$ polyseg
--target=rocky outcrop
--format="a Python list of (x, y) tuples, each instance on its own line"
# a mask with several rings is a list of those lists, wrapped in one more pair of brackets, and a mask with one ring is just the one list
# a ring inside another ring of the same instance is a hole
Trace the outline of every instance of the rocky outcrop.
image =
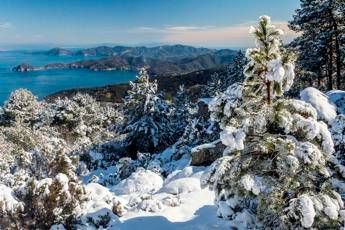
[(225, 148), (225, 146), (220, 142), (222, 141), (218, 140), (217, 141), (210, 143), (197, 146), (192, 149), (191, 152), (192, 159), (191, 164), (193, 166), (207, 166), (211, 164), (217, 159), (221, 157)]
[(28, 72), (36, 70), (35, 67), (32, 66), (32, 65), (25, 63), (23, 63), (19, 65), (12, 68), (12, 71), (19, 72)]

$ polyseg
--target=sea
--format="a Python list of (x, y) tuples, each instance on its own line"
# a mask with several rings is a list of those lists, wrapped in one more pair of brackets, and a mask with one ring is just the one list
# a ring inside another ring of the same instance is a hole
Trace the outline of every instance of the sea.
[(81, 60), (101, 58), (99, 57), (87, 57), (65, 56), (51, 56), (35, 52), (25, 51), (0, 51), (0, 106), (7, 100), (13, 90), (24, 88), (29, 90), (40, 99), (44, 98), (46, 96), (59, 91), (69, 89), (91, 87), (96, 87), (115, 84), (124, 83), (134, 80), (136, 76), (136, 72), (130, 71), (101, 71), (97, 72), (83, 69), (68, 69), (50, 70), (27, 72), (16, 72), (12, 71), (12, 68), (22, 63), (27, 63), (36, 66), (42, 66), (51, 63), (67, 63)]

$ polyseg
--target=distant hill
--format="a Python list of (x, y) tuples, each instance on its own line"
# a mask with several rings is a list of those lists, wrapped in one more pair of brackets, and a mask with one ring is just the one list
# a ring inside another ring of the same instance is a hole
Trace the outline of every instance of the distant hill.
[(92, 57), (105, 57), (114, 56), (141, 57), (139, 56), (150, 58), (163, 59), (176, 58), (195, 57), (203, 54), (212, 53), (216, 51), (212, 49), (202, 48), (198, 48), (190, 46), (180, 45), (162, 45), (164, 46), (148, 47), (139, 47), (117, 46), (112, 47), (106, 46), (101, 46), (97, 47), (78, 50), (69, 50), (62, 48), (54, 48), (42, 53), (49, 55), (54, 55), (58, 56), (65, 55), (75, 56)]
[[(33, 71), (55, 69), (71, 69), (80, 68), (96, 71), (127, 70), (137, 70), (143, 67), (147, 67), (151, 75), (155, 76), (160, 75), (178, 75), (190, 73), (196, 71), (215, 68), (231, 63), (236, 55), (238, 51), (226, 49), (219, 50), (179, 45), (167, 46), (159, 46), (150, 48), (146, 47), (131, 47), (119, 46), (111, 47), (103, 46), (75, 51), (58, 48), (54, 48), (44, 53), (48, 55), (67, 55), (86, 56), (95, 57), (91, 60), (85, 60), (69, 63), (51, 63), (47, 65), (39, 67), (34, 67), (28, 64), (24, 63), (13, 68), (13, 71)], [(31, 68), (25, 69), (25, 65)]]
[(50, 56), (69, 56), (74, 54), (74, 52), (70, 50), (61, 48), (54, 48), (49, 50), (45, 52), (43, 52), (43, 53)]

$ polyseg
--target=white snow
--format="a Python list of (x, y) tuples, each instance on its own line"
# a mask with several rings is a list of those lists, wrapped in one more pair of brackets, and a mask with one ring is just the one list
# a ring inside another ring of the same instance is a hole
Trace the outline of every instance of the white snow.
[(256, 195), (258, 195), (260, 193), (262, 185), (260, 179), (256, 177), (255, 178), (251, 175), (247, 175), (249, 174), (242, 176), (241, 181), (241, 183), (245, 190), (250, 191)]
[(105, 216), (109, 215), (111, 218), (108, 224), (110, 226), (113, 224), (115, 227), (118, 223), (118, 218), (112, 211), (113, 205), (119, 203), (126, 203), (121, 198), (117, 197), (109, 191), (109, 189), (99, 184), (95, 183), (88, 183), (85, 187), (89, 200), (84, 203), (80, 213), (79, 213), (83, 226), (84, 227), (80, 226), (80, 229), (97, 229), (93, 224), (98, 223), (101, 218)]
[(163, 208), (163, 204), (162, 201), (155, 199), (145, 199), (147, 200), (143, 200), (139, 205), (139, 208), (144, 211), (151, 212), (158, 212)]
[(321, 198), (323, 198), (324, 208), (324, 213), (331, 219), (336, 220), (338, 217), (338, 213), (340, 209), (340, 208), (337, 201), (335, 201), (328, 196), (326, 195), (325, 195)]
[(276, 59), (269, 61), (267, 65), (268, 67), (268, 72), (266, 75), (266, 80), (271, 81), (282, 82), (282, 81), (284, 78), (285, 74), (285, 70), (280, 59)]
[(126, 179), (122, 181), (111, 189), (115, 194), (119, 195), (123, 195), (135, 193), (153, 193), (157, 191), (161, 188), (163, 184), (163, 180), (161, 176), (149, 170), (144, 170), (146, 169), (139, 168), (136, 172), (132, 173), (131, 176)]
[[(135, 210), (127, 212), (124, 216), (120, 218), (121, 223), (117, 227), (122, 230), (143, 229), (158, 230), (162, 229), (167, 230), (178, 230), (182, 229), (187, 230), (193, 229), (200, 230), (218, 229), (221, 230), (229, 229), (229, 222), (216, 217), (216, 211), (217, 209), (214, 205), (214, 193), (206, 189), (195, 191), (195, 192), (180, 194), (181, 204), (174, 206), (173, 207), (164, 205), (158, 212), (148, 212)], [(154, 194), (152, 199), (164, 195), (164, 193), (159, 193), (155, 195)]]
[(300, 92), (300, 98), (304, 101), (309, 103), (317, 110), (318, 118), (327, 121), (328, 123), (332, 121), (336, 116), (337, 115), (336, 111), (336, 107), (332, 102), (327, 95), (316, 89), (312, 87), (308, 87)]
[[(149, 229), (154, 230), (162, 229), (167, 230), (188, 229), (197, 229), (201, 230), (216, 229), (222, 230), (230, 229), (230, 222), (216, 216), (217, 208), (214, 204), (214, 192), (207, 189), (200, 189), (200, 177), (206, 167), (185, 167), (184, 169), (175, 171), (170, 174), (165, 181), (158, 175), (147, 170), (140, 169), (118, 185), (109, 190), (108, 188), (96, 183), (90, 183), (86, 185), (86, 189), (89, 199), (83, 207), (82, 222), (78, 229), (96, 229), (94, 223), (96, 223), (106, 216), (110, 217), (109, 222), (105, 229), (119, 229), (124, 230), (131, 229)], [(122, 216), (118, 217), (111, 212), (114, 201), (120, 202), (123, 206), (125, 210)], [(157, 187), (163, 187), (158, 191), (152, 190), (152, 183)], [(120, 197), (115, 195), (121, 190), (122, 195)], [(120, 189), (120, 184), (125, 188)]]
[(241, 129), (237, 129), (231, 126), (227, 126), (221, 133), (220, 131), (220, 138), (223, 144), (227, 146), (227, 147), (230, 152), (236, 150), (243, 150), (244, 148), (245, 132), (244, 133)]
[(64, 191), (68, 190), (69, 185), (68, 184), (69, 180), (67, 176), (68, 175), (66, 175), (62, 173), (58, 173), (60, 174), (56, 175), (55, 179), (59, 182), (62, 187), (61, 190)]
[(284, 78), (286, 79), (285, 91), (289, 90), (293, 84), (295, 76), (295, 70), (294, 72), (295, 66), (295, 65), (291, 63), (286, 63), (285, 66), (285, 74)]
[(4, 213), (9, 212), (15, 212), (17, 208), (21, 208), (22, 206), (23, 205), (19, 202), (18, 201), (15, 196), (12, 189), (11, 188), (6, 186), (7, 185), (0, 184), (0, 212)]
[(181, 179), (179, 178), (193, 177), (200, 178), (201, 174), (203, 173), (204, 167), (201, 167), (190, 166), (186, 167), (181, 170), (176, 170), (169, 174), (166, 179), (165, 178), (164, 184), (167, 184), (174, 180)]
[(163, 186), (163, 188), (159, 191), (175, 195), (183, 193), (188, 193), (197, 191), (201, 190), (200, 183), (200, 179), (198, 178), (179, 178), (181, 179), (174, 180), (171, 182)]
[(213, 142), (200, 145), (197, 146), (192, 148), (191, 151), (191, 153), (198, 152), (201, 150), (206, 149), (211, 149), (216, 147), (216, 143), (217, 145), (220, 141), (221, 140), (217, 140)]
[(309, 142), (301, 142), (300, 144), (296, 146), (295, 153), (298, 158), (301, 159), (304, 164), (312, 164), (316, 165), (324, 163), (323, 155), (322, 154), (318, 148), (313, 144)]
[(306, 195), (303, 195), (298, 198), (298, 206), (297, 208), (299, 209), (301, 216), (301, 225), (306, 228), (308, 228), (312, 226), (313, 225), (315, 214), (316, 216), (315, 210), (313, 204), (313, 202), (310, 197)]

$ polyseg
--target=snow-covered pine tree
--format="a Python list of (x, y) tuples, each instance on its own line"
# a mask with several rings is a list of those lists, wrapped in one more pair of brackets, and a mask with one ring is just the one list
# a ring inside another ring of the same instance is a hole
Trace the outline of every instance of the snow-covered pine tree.
[(334, 142), (335, 152), (334, 156), (336, 157), (332, 158), (333, 168), (334, 168), (336, 173), (333, 174), (333, 178), (331, 179), (333, 187), (334, 186), (344, 197), (345, 193), (345, 139), (345, 115), (343, 114), (339, 114), (339, 115), (335, 117), (335, 119), (331, 121), (330, 126), (330, 131), (332, 135), (332, 138)]
[(3, 110), (3, 116), (2, 121), (7, 123), (25, 123), (29, 125), (37, 118), (39, 111), (41, 107), (35, 96), (29, 91), (25, 89), (19, 89), (10, 94), (9, 98), (5, 103)]
[[(344, 49), (343, 35), (345, 31), (345, 16), (344, 12), (345, 2), (342, 0), (301, 0), (301, 8), (297, 10), (292, 21), (291, 21), (289, 25), (291, 29), (301, 34), (291, 43), (291, 47), (295, 48), (298, 52), (299, 56), (297, 64), (301, 70), (300, 73), (310, 86), (316, 81), (318, 87), (326, 86), (330, 91), (336, 84), (336, 88), (339, 88), (343, 85), (341, 74), (343, 64), (342, 61), (344, 57), (343, 53)], [(328, 82), (325, 86), (324, 82)], [(336, 75), (335, 80), (333, 75)]]
[(291, 87), (294, 77), (294, 56), (283, 48), (280, 39), (281, 31), (271, 24), (269, 16), (261, 16), (258, 27), (249, 30), (255, 35), (257, 47), (253, 49), (248, 49), (246, 55), (249, 61), (245, 70), (246, 79), (243, 84), (234, 84), (224, 93), (214, 98), (210, 105), (211, 117), (221, 125), (220, 139), (226, 147), (223, 157), (217, 160), (203, 176), (201, 181), (204, 186), (208, 186), (215, 191), (219, 216), (230, 219), (235, 226), (247, 228), (293, 229), (308, 228), (338, 228), (342, 226), (343, 202), (340, 196), (333, 188), (329, 180), (332, 172), (327, 166), (334, 151), (333, 141), (325, 123), (317, 121), (317, 112), (310, 104), (297, 100), (283, 98), (283, 93)]
[[(158, 86), (156, 81), (150, 82), (148, 73), (147, 73), (146, 69), (141, 69), (138, 78), (136, 82), (130, 82), (131, 88), (127, 93), (127, 95), (124, 100), (125, 116), (127, 120), (125, 131), (130, 133), (130, 139), (131, 145), (134, 151), (151, 152), (157, 149), (159, 149), (173, 143), (176, 137), (176, 130), (174, 129), (172, 119), (171, 119), (174, 108), (164, 100), (163, 96), (158, 91)], [(136, 152), (132, 154), (136, 157)]]
[(110, 126), (116, 122), (122, 119), (120, 114), (110, 106), (102, 105), (89, 95), (79, 93), (71, 98), (58, 99), (47, 105), (45, 110), (40, 114), (40, 119), (44, 125), (56, 128), (63, 137), (75, 150), (80, 150), (91, 145), (96, 145), (112, 138), (113, 134), (109, 129)]
[(197, 107), (194, 102), (194, 105), (184, 85), (180, 85), (175, 97), (174, 98), (174, 108), (175, 106), (173, 121), (175, 123), (176, 131), (181, 134), (192, 117), (197, 111)]
[(197, 109), (197, 107), (194, 102), (193, 104), (191, 98), (188, 93), (187, 90), (184, 85), (180, 85), (178, 90), (174, 99), (174, 104), (176, 108), (175, 114), (181, 122), (182, 121), (183, 121), (181, 125), (184, 125), (190, 117), (191, 115), (196, 113)]

